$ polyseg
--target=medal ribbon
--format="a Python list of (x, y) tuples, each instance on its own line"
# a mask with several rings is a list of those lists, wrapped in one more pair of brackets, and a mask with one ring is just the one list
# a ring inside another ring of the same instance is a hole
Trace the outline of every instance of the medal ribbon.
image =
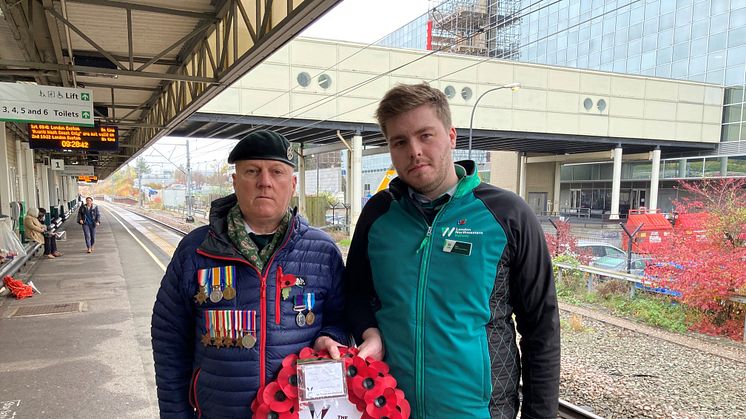
[(305, 302), (304, 306), (311, 312), (315, 304), (315, 293), (306, 293), (305, 296)]
[(245, 312), (247, 316), (248, 329), (251, 335), (256, 337), (256, 311), (254, 310), (248, 310)]
[(216, 321), (215, 314), (216, 316), (215, 310), (208, 310), (207, 313), (209, 313), (210, 321), (210, 337), (214, 339), (216, 336), (215, 331)]
[(212, 268), (211, 271), (211, 289), (215, 289), (216, 286), (219, 286), (220, 282), (220, 269), (219, 267), (217, 268)]
[(231, 312), (230, 310), (227, 310), (225, 314), (226, 330), (226, 336), (229, 336), (230, 338), (234, 338), (232, 325)]
[(206, 333), (211, 335), (210, 336), (212, 337), (211, 330), (212, 329), (210, 321), (209, 310), (208, 310), (204, 312), (205, 318), (205, 323)]
[(294, 298), (294, 306), (293, 310), (296, 311), (301, 311), (305, 310), (306, 306), (304, 299), (304, 295), (296, 295), (292, 298)]
[(198, 270), (198, 282), (200, 287), (205, 287), (206, 285), (207, 270), (203, 269), (199, 269), (201, 270)]
[(229, 287), (233, 287), (233, 280), (235, 273), (235, 266), (229, 266), (225, 268), (226, 272), (226, 286)]

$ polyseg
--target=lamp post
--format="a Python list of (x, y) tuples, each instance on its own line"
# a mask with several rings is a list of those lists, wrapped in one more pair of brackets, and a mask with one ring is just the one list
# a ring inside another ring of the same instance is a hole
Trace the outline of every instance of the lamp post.
[(520, 83), (511, 83), (489, 89), (482, 93), (477, 99), (474, 104), (471, 112), (469, 132), (468, 153), (468, 159), (471, 159), (472, 144), (472, 140), (473, 122), (475, 111), (480, 100), (488, 93), (498, 90), (506, 88), (510, 88), (512, 91), (516, 91), (520, 89), (521, 85)]

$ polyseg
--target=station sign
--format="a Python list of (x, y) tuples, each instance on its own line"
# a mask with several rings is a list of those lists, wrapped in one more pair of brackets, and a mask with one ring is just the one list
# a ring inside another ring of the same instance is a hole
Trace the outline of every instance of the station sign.
[(68, 124), (82, 126), (94, 126), (93, 109), (93, 95), (90, 89), (69, 88), (31, 84), (0, 82), (0, 121), (22, 122), (56, 124)]
[(94, 173), (94, 167), (90, 165), (73, 165), (69, 164), (64, 166), (65, 167), (62, 173), (63, 176), (70, 176), (93, 175)]
[(118, 151), (118, 131), (116, 127), (108, 126), (84, 127), (64, 125), (38, 124), (28, 123), (29, 141), (30, 149), (73, 150)]
[(64, 159), (51, 159), (50, 162), (50, 167), (52, 170), (63, 171), (64, 171), (65, 166), (64, 161)]
[(94, 175), (81, 175), (77, 177), (77, 181), (79, 182), (92, 183), (97, 183), (98, 179), (98, 177)]

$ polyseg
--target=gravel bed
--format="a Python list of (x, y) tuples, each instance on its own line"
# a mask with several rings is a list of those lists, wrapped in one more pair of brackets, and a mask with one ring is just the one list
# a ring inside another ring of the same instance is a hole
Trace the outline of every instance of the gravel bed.
[(582, 330), (570, 328), (569, 313), (562, 311), (562, 365), (560, 398), (580, 406), (588, 406), (595, 414), (608, 418), (746, 418), (746, 401), (742, 382), (746, 376), (746, 363), (651, 336), (584, 317), (581, 318)]

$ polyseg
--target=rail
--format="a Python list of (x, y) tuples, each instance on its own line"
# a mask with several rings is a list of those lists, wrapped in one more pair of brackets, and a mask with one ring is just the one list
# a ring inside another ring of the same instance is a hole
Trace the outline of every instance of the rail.
[(558, 417), (565, 419), (603, 419), (602, 417), (595, 414), (585, 409), (560, 399), (559, 404)]
[[(0, 279), (3, 278), (7, 275), (13, 276), (21, 269), (42, 245), (36, 242), (32, 242), (25, 245), (25, 250), (26, 254), (22, 256), (15, 257), (12, 261), (8, 262), (1, 267), (0, 268)], [(2, 286), (1, 282), (0, 286)]]

